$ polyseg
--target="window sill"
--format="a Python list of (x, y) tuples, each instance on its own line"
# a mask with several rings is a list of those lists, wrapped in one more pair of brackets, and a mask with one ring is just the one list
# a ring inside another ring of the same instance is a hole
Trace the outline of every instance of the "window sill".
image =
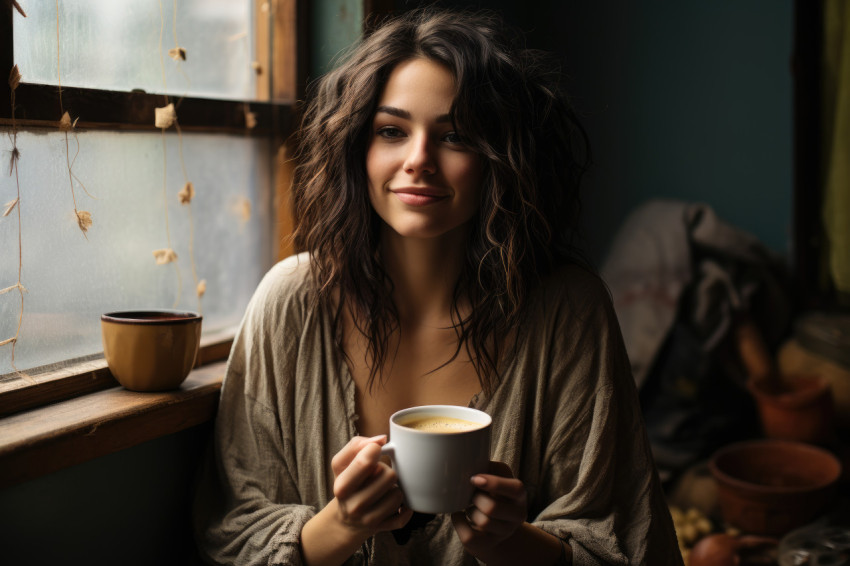
[(226, 363), (218, 362), (194, 369), (179, 389), (160, 393), (142, 393), (130, 391), (118, 386), (16, 414), (0, 419), (0, 488), (19, 483), (206, 422), (214, 417)]
[[(117, 382), (109, 371), (105, 360), (102, 355), (96, 359), (72, 364), (56, 369), (50, 369), (36, 368), (34, 376), (27, 375), (4, 379), (0, 375), (0, 419), (19, 412), (34, 409), (75, 397), (118, 386)], [(233, 329), (202, 337), (196, 367), (202, 366), (216, 361), (226, 360), (232, 345)]]

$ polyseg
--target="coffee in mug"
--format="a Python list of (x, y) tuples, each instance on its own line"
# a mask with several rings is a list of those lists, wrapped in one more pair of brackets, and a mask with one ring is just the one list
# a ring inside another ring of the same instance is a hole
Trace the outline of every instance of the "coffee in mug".
[(490, 437), (491, 417), (482, 411), (466, 407), (447, 405), (428, 405), (401, 410), (390, 417), (390, 441), (382, 447), (382, 453), (390, 456), (408, 507), (420, 513), (449, 513), (465, 509), (470, 504), (474, 489), (469, 479), (474, 475), (488, 472), (490, 457)]
[(463, 432), (477, 429), (482, 427), (482, 424), (462, 419), (444, 416), (425, 416), (423, 417), (414, 417), (410, 419), (406, 419), (399, 423), (405, 427), (417, 430), (436, 433), (452, 433)]

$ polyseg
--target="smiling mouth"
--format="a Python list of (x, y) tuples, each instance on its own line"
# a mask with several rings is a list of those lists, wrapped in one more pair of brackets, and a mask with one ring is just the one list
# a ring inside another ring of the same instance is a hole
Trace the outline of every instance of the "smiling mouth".
[(390, 191), (403, 203), (412, 206), (424, 206), (435, 203), (447, 199), (448, 195), (441, 191), (429, 188), (404, 188)]

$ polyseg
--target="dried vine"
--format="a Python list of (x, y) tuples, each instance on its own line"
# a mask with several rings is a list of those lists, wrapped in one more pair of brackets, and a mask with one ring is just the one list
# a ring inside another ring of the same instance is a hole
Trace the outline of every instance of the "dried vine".
[[(74, 186), (75, 180), (83, 190), (90, 198), (94, 198), (88, 191), (85, 186), (73, 172), (73, 166), (79, 153), (80, 145), (75, 130), (76, 124), (79, 118), (72, 119), (69, 113), (64, 108), (61, 81), (61, 56), (59, 0), (55, 0), (56, 14), (57, 71), (57, 83), (60, 112), (59, 129), (64, 133), (65, 143), (65, 154), (73, 206), (78, 225), (84, 236), (88, 239), (86, 233), (93, 223), (91, 212), (78, 209)], [(70, 157), (69, 131), (73, 133), (77, 147), (73, 161)]]
[[(15, 112), (15, 92), (22, 78), (17, 65), (14, 65), (10, 73), (8, 83), (11, 90), (11, 131), (9, 135), (12, 146), (9, 169), (10, 177), (14, 171), (16, 186), (16, 198), (5, 204), (2, 218), (8, 217), (14, 210), (17, 214), (18, 226), (18, 262), (17, 281), (14, 285), (0, 290), (0, 295), (17, 290), (20, 297), (20, 307), (15, 336), (0, 341), (0, 347), (11, 344), (11, 366), (16, 372), (23, 373), (15, 366), (15, 351), (20, 335), (24, 310), (24, 294), (26, 290), (22, 283), (22, 238), (21, 193), (18, 167), (20, 152), (17, 146), (17, 137), (18, 131)], [(25, 17), (25, 13), (16, 5), (20, 13)]]
[[(243, 194), (239, 196), (235, 203), (231, 206), (231, 211), (237, 218), (240, 222), (240, 228), (244, 227), (250, 220), (252, 212), (250, 199), (244, 193), (243, 188)], [(256, 114), (251, 109), (249, 101), (250, 88), (250, 82), (245, 89), (245, 97), (242, 104), (246, 131), (246, 135), (249, 135), (251, 130), (257, 126)], [(246, 58), (250, 52), (247, 43), (249, 36), (248, 31), (244, 31), (229, 38), (230, 41), (240, 41), (245, 54)], [(257, 60), (252, 60), (249, 65), (251, 76), (256, 77), (262, 75), (264, 71), (262, 66)], [(262, 7), (262, 13), (268, 17), (269, 3), (264, 3)]]
[[(177, 120), (175, 105), (170, 101), (169, 96), (165, 94), (165, 106), (155, 108), (155, 126), (160, 128), (161, 133), (163, 160), (163, 173), (162, 188), (164, 200), (164, 213), (167, 247), (152, 251), (157, 265), (174, 264), (178, 285), (178, 289), (173, 306), (177, 307), (182, 293), (182, 279), (177, 260), (177, 255), (173, 248), (169, 223), (167, 187), (167, 143), (165, 133)], [(165, 25), (162, 0), (159, 1), (160, 19), (159, 54), (163, 85), (164, 89), (167, 93), (167, 82), (162, 45)]]
[[(178, 136), (178, 149), (184, 183), (183, 188), (177, 193), (179, 204), (186, 206), (188, 214), (190, 228), (189, 239), (189, 249), (190, 261), (195, 290), (198, 301), (198, 312), (202, 314), (202, 298), (206, 291), (206, 280), (199, 280), (195, 258), (194, 247), (195, 222), (191, 203), (195, 195), (194, 184), (189, 180), (183, 150), (183, 138), (179, 122), (175, 117), (174, 123)], [(169, 55), (177, 64), (178, 71), (183, 75), (186, 80), (187, 86), (191, 84), (189, 77), (183, 70), (182, 64), (186, 59), (186, 50), (179, 43), (177, 33), (177, 0), (173, 0), (172, 31), (175, 46), (169, 50)], [(183, 98), (177, 103), (178, 107)]]

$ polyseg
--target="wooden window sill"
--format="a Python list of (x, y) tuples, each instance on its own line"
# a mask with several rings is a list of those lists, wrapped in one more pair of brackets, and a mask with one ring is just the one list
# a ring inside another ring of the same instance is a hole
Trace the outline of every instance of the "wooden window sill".
[(118, 386), (16, 414), (0, 419), (0, 488), (19, 483), (209, 421), (214, 418), (226, 362), (217, 362), (193, 370), (179, 389), (167, 392), (153, 393), (134, 392)]

